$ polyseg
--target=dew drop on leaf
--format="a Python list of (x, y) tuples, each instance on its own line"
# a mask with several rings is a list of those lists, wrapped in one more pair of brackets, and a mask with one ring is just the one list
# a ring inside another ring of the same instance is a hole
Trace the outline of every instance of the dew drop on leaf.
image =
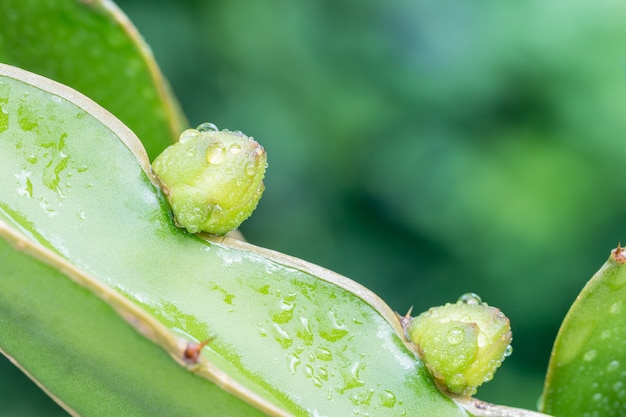
[(619, 301), (610, 306), (610, 313), (613, 314), (618, 314), (621, 312), (622, 308), (622, 303), (623, 302)]
[(584, 360), (589, 362), (590, 361), (594, 360), (596, 358), (597, 354), (596, 350), (593, 349), (586, 352), (583, 357)]
[(316, 358), (317, 358), (324, 361), (331, 361), (333, 357), (333, 356), (332, 352), (328, 349), (323, 347), (317, 347), (315, 353)]
[(241, 151), (241, 147), (239, 144), (233, 143), (229, 148), (230, 153), (235, 154), (239, 154)]
[(396, 397), (391, 391), (387, 390), (385, 390), (379, 394), (382, 406), (389, 408), (393, 408), (395, 406), (396, 402)]

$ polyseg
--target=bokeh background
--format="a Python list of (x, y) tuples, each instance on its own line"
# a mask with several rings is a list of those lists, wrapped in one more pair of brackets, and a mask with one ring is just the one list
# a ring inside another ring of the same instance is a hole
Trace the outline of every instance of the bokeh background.
[[(623, 175), (626, 153), (626, 3), (608, 0), (527, 0), (521, 1), (375, 0), (218, 0), (117, 0), (147, 40), (193, 126), (206, 121), (254, 136), (267, 149), (269, 160), (265, 195), (253, 217), (241, 227), (250, 242), (314, 262), (354, 279), (376, 292), (394, 309), (404, 313), (412, 304), (417, 312), (453, 300), (469, 290), (506, 312), (512, 323), (514, 352), (493, 380), (478, 391), (479, 399), (534, 409), (541, 390), (553, 340), (571, 302), (619, 241), (625, 242), (626, 186)], [(28, 396), (10, 415), (19, 416), (54, 416), (64, 414), (1, 359), (0, 397)]]

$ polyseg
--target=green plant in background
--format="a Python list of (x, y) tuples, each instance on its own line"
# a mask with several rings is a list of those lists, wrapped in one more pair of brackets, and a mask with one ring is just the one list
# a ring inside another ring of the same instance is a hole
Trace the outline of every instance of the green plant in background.
[[(377, 296), (354, 282), (309, 263), (231, 239), (195, 236), (175, 226), (165, 193), (173, 195), (164, 177), (165, 195), (156, 184), (144, 146), (153, 158), (183, 130), (183, 123), (155, 65), (130, 24), (110, 2), (5, 2), (0, 7), (0, 60), (61, 81), (94, 98), (137, 133), (144, 143), (106, 111), (70, 88), (4, 65), (0, 77), (1, 236), (0, 349), (42, 386), (61, 405), (79, 415), (407, 415), (450, 416), (455, 415), (530, 416), (538, 413), (489, 405), (462, 395), (450, 398), (437, 389), (437, 383), (453, 393), (468, 394), (491, 374), (508, 349), (508, 323), (494, 309), (472, 302), (453, 306), (451, 319), (438, 316), (451, 307), (438, 307), (414, 319), (397, 317)], [(583, 415), (621, 415), (623, 388), (619, 385), (625, 354), (619, 342), (623, 250), (618, 248), (572, 308), (557, 339), (541, 404), (542, 410), (556, 416)], [(240, 196), (256, 195), (264, 173), (246, 175), (247, 160), (241, 164), (245, 178), (255, 179)], [(496, 318), (491, 324), (460, 308), (473, 306)], [(440, 356), (429, 355), (444, 338), (452, 345)], [(106, 63), (129, 71), (85, 71)], [(61, 22), (42, 38), (41, 26), (45, 22)], [(234, 222), (214, 232), (223, 233), (241, 221)], [(265, 159), (253, 159), (264, 168)], [(227, 134), (229, 140), (244, 136)]]

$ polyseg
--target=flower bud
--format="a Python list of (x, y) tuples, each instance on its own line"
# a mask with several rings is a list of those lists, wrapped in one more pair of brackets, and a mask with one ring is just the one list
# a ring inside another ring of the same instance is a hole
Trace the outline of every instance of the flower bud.
[(419, 355), (439, 386), (451, 393), (466, 396), (473, 395), (479, 385), (492, 379), (496, 370), (511, 352), (510, 344), (512, 337), (508, 318), (498, 309), (481, 302), (480, 298), (474, 294), (463, 295), (456, 303), (432, 308), (409, 321), (405, 328), (408, 338), (416, 345)]
[(196, 129), (188, 129), (181, 134), (180, 140), (163, 151), (152, 164), (152, 169), (160, 181), (164, 192), (171, 206), (177, 224), (192, 233), (203, 232), (221, 235), (237, 228), (255, 209), (264, 189), (263, 180), (267, 164), (265, 151), (256, 141), (240, 132), (220, 131), (212, 124), (204, 123)]

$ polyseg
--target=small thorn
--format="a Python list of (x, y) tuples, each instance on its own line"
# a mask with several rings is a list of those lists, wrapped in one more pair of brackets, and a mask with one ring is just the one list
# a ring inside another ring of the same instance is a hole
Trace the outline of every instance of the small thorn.
[(618, 242), (617, 248), (614, 249), (611, 253), (612, 258), (618, 263), (621, 264), (626, 262), (626, 249), (622, 247), (621, 246), (621, 242)]
[(211, 342), (214, 338), (211, 337), (201, 342), (202, 343), (188, 342), (188, 343), (183, 353), (183, 360), (190, 364), (195, 364), (198, 362), (201, 351), (207, 344)]
[(396, 312), (395, 313), (403, 328), (404, 329), (406, 329), (410, 323), (412, 318), (411, 315), (413, 308), (413, 306), (411, 306), (406, 314), (403, 316)]

